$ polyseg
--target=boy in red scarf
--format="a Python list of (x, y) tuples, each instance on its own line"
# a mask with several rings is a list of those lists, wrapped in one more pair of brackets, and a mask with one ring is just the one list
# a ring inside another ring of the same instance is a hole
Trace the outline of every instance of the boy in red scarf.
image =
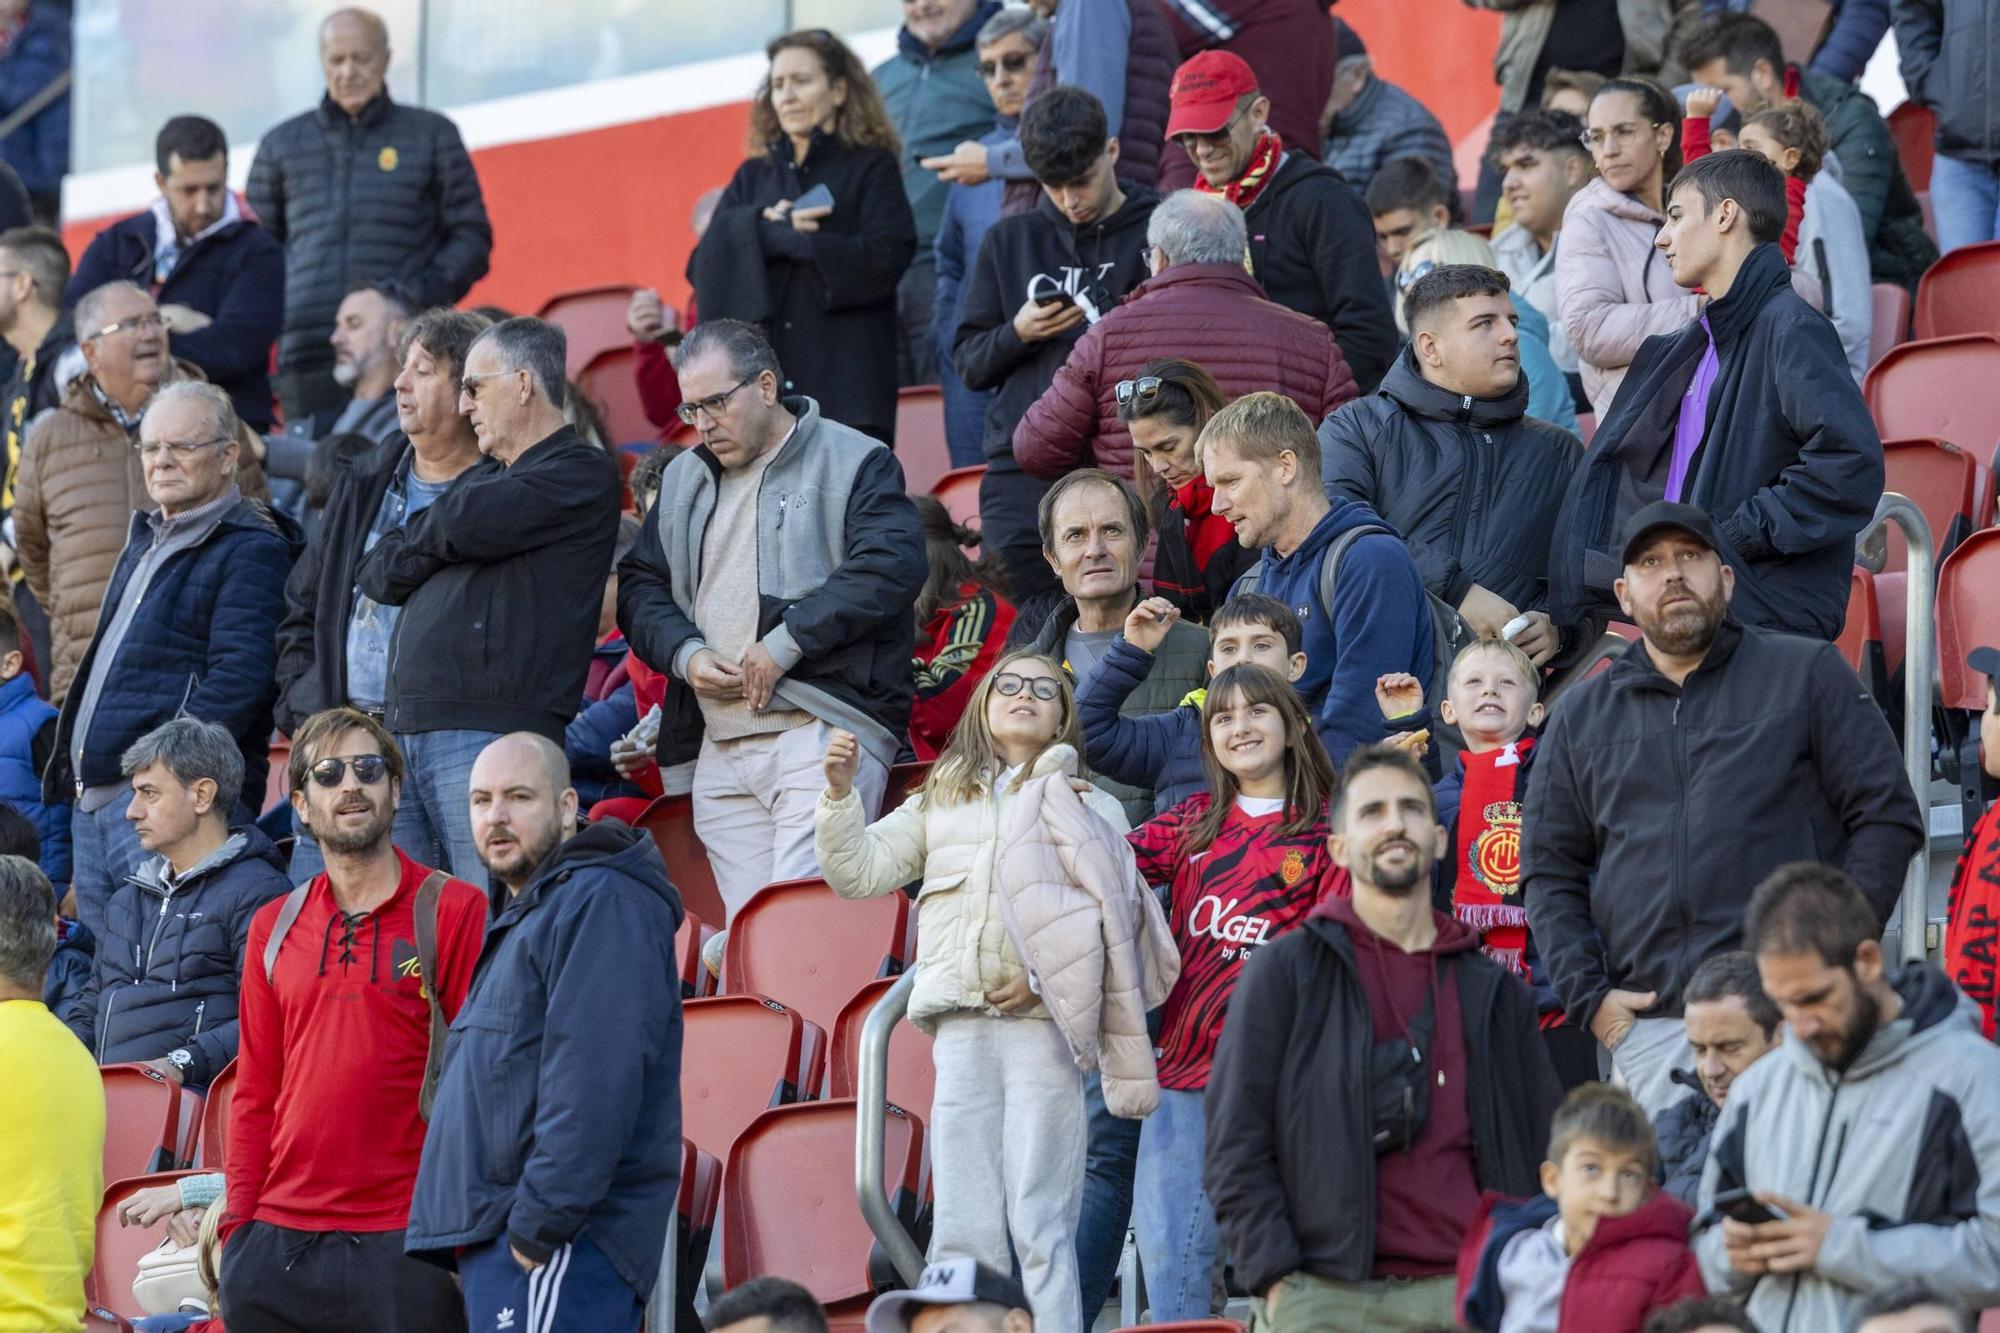
[[(1960, 859), (1950, 894), (1944, 957), (1944, 969), (1981, 1010), (1983, 1030), (1990, 1041), (1996, 1035), (1996, 1007), (2000, 1007), (2000, 802), (1995, 802), (1975, 826)], [(1980, 728), (1983, 769), (1988, 776), (2000, 777), (2000, 648), (1980, 647), (1967, 656), (1970, 667), (1988, 676), (1988, 697)]]

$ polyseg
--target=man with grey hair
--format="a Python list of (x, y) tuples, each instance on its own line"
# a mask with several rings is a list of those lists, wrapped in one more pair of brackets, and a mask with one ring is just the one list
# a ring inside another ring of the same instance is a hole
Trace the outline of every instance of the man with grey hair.
[(1326, 325), (1270, 301), (1248, 269), (1244, 216), (1236, 206), (1216, 196), (1186, 189), (1167, 196), (1153, 211), (1146, 227), (1152, 277), (1081, 337), (1047, 391), (1023, 415), (1013, 435), (1013, 453), (1023, 471), (1052, 479), (1091, 461), (1131, 482), (1135, 465), (1129, 428), (1119, 417), (1119, 403), (1142, 391), (1144, 367), (1155, 360), (1178, 357), (1198, 361), (1229, 398), (1264, 389), (1290, 396), (1314, 421), (1356, 396), (1355, 378)]
[(286, 249), (285, 321), (278, 356), (278, 391), (288, 420), (339, 407), (345, 394), (335, 380), (329, 338), (342, 297), (358, 282), (376, 282), (400, 294), (407, 310), (455, 304), (488, 268), (493, 238), (477, 175), (456, 126), (442, 114), (395, 102), (386, 88), (391, 54), (387, 25), (372, 11), (352, 7), (336, 10), (321, 23), (318, 43), (327, 89), (318, 106), (271, 129), (260, 141), (245, 193), (256, 215)]
[(253, 819), (263, 806), (275, 691), (275, 632), (283, 611), (283, 582), (301, 543), (297, 525), (262, 502), (243, 497), (236, 483), (241, 427), (227, 393), (204, 382), (176, 381), (157, 391), (144, 415), (136, 454), (154, 510), (131, 515), (129, 534), (106, 588), (103, 613), (58, 718), (55, 755), (44, 775), (45, 798), (72, 801), (73, 887), (79, 917), (102, 939), (111, 892), (139, 867), (140, 841), (118, 800), (128, 789), (118, 759), (133, 743), (170, 718), (185, 716), (219, 724), (233, 737), (243, 758), (240, 780), (220, 796), (227, 820)]
[(565, 341), (560, 328), (532, 318), (514, 318), (481, 331), (464, 356), (458, 405), (484, 458), (464, 470), (419, 515), (382, 532), (360, 562), (354, 582), (360, 594), (385, 607), (400, 608), (388, 644), (380, 709), (410, 768), (396, 822), (396, 843), (415, 859), (468, 878), (478, 873), (479, 860), (467, 808), (467, 781), (478, 753), (505, 731), (531, 731), (559, 744), (583, 697), (605, 577), (617, 534), (621, 487), (616, 465), (606, 453), (583, 442), (563, 417)]
[(238, 988), (252, 916), (263, 903), (290, 889), (282, 854), (253, 822), (232, 829), (244, 764), (236, 739), (221, 725), (179, 716), (153, 729), (126, 749), (120, 762), (132, 796), (123, 813), (149, 858), (114, 888), (99, 938), (89, 993), (93, 1052), (100, 1063), (145, 1061), (175, 1082), (202, 1089), (237, 1055)]
[(810, 396), (780, 397), (784, 377), (770, 343), (752, 325), (720, 319), (698, 323), (676, 351), (684, 419), (701, 432), (701, 443), (670, 463), (639, 544), (619, 567), (619, 623), (637, 655), (689, 687), (699, 707), (701, 727), (662, 728), (657, 754), (662, 767), (696, 756), (693, 819), (731, 918), (756, 890), (775, 880), (815, 875), (814, 810), (824, 784), (820, 761), (835, 728), (859, 735), (864, 750), (856, 784), (868, 809), (878, 804), (907, 727), (913, 692), (914, 605), (928, 571), (923, 533), (895, 456), (877, 441), (822, 417)]

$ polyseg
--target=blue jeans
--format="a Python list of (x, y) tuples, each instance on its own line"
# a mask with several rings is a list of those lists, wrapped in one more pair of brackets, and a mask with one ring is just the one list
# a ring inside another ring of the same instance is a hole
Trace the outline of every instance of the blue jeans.
[(1152, 1322), (1206, 1319), (1211, 1313), (1211, 1278), (1220, 1240), (1215, 1215), (1202, 1184), (1205, 1139), (1204, 1092), (1161, 1089), (1159, 1107), (1143, 1121), (1133, 1196), (1133, 1219)]
[(1085, 1079), (1085, 1098), (1088, 1132), (1083, 1200), (1077, 1236), (1078, 1279), (1082, 1297), (1085, 1330), (1092, 1327), (1107, 1299), (1117, 1271), (1132, 1210), (1134, 1178), (1143, 1121), (1119, 1118), (1108, 1112), (1099, 1075), (1093, 1073)]
[(101, 941), (108, 938), (105, 932), (109, 901), (117, 886), (134, 873), (146, 856), (132, 824), (124, 816), (130, 804), (129, 794), (123, 792), (94, 812), (86, 813), (80, 805), (71, 807), (72, 868), (71, 885), (76, 897), (78, 919)]
[(478, 856), (471, 823), (468, 798), (470, 770), (485, 746), (500, 738), (500, 733), (462, 729), (396, 734), (407, 769), (393, 828), (395, 842), (410, 858), (476, 885), (486, 883), (486, 871)]
[(986, 461), (983, 444), (986, 411), (995, 394), (990, 390), (973, 390), (966, 386), (956, 371), (950, 343), (955, 332), (955, 318), (951, 327), (933, 326), (933, 347), (939, 383), (942, 392), (948, 449), (953, 468), (983, 465)]
[(1940, 251), (1948, 252), (1959, 247), (2000, 237), (2000, 169), (1940, 154), (1934, 158), (1930, 193)]
[(617, 1272), (585, 1232), (580, 1231), (531, 1274), (521, 1268), (511, 1254), (506, 1236), (466, 1248), (457, 1258), (469, 1331), (482, 1333), (638, 1333), (643, 1312), (642, 1298)]

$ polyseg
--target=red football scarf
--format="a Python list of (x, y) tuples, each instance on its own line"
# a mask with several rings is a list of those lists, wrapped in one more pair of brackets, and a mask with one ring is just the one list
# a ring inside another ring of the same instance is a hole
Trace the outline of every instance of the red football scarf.
[(1236, 540), (1234, 524), (1216, 516), (1211, 511), (1213, 493), (1203, 477), (1197, 476), (1175, 492), (1175, 502), (1184, 517), (1188, 544), (1197, 571), (1205, 571), (1216, 554)]
[(1204, 193), (1217, 194), (1246, 212), (1274, 173), (1283, 155), (1283, 147), (1279, 134), (1268, 128), (1261, 130), (1253, 147), (1247, 168), (1242, 176), (1220, 188), (1209, 185), (1205, 178), (1197, 174), (1194, 188)]
[(1981, 1010), (1983, 1031), (1991, 1041), (1996, 1032), (1996, 963), (2000, 963), (2000, 801), (1996, 803), (1977, 824), (1958, 865), (1950, 895), (1944, 955), (1944, 969)]
[(1499, 750), (1461, 754), (1463, 786), (1456, 831), (1458, 859), (1453, 893), (1455, 918), (1481, 932), (1483, 952), (1524, 979), (1527, 917), (1520, 900), (1520, 847), (1523, 759), (1535, 742), (1526, 737)]

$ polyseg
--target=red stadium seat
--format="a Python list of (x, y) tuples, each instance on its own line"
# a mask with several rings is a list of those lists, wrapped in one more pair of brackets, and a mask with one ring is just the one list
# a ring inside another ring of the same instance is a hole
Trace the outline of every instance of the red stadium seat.
[(889, 771), (882, 803), (882, 812), (887, 813), (901, 806), (904, 802), (927, 778), (932, 764), (925, 761), (914, 761), (895, 765)]
[(2000, 332), (2000, 240), (1962, 246), (1945, 254), (1924, 273), (1918, 285), (1914, 309), (1914, 334), (1919, 340), (1965, 334), (1988, 334)]
[(558, 294), (545, 303), (537, 317), (563, 328), (567, 341), (567, 373), (572, 378), (580, 378), (579, 372), (596, 356), (606, 350), (630, 344), (631, 336), (625, 318), (634, 289), (631, 284), (609, 284)]
[[(1982, 469), (1973, 457), (1953, 444), (1934, 439), (1884, 441), (1885, 490), (1902, 494), (1920, 508), (1930, 525), (1934, 551), (1941, 557), (1967, 535), (1973, 526), (1973, 517), (1980, 509), (1979, 489), (1982, 483)], [(1888, 524), (1887, 571), (1904, 571), (1907, 567), (1907, 549), (1900, 527)]]
[(1883, 637), (1883, 628), (1878, 606), (1876, 580), (1867, 569), (1857, 566), (1852, 570), (1850, 596), (1845, 624), (1835, 642), (1845, 659), (1875, 697), (1881, 698), (1888, 678)]
[(1892, 348), (1908, 339), (1912, 303), (1910, 293), (1899, 284), (1876, 283), (1871, 286), (1871, 323), (1869, 361), (1871, 367)]
[(712, 866), (693, 826), (691, 798), (685, 794), (656, 798), (638, 818), (636, 826), (651, 833), (686, 909), (708, 924), (725, 923), (728, 913), (715, 883)]
[(267, 812), (289, 799), (289, 775), (288, 766), (291, 747), (289, 738), (274, 731), (268, 750), (267, 784), (263, 810)]
[(1886, 119), (1902, 165), (1913, 191), (1923, 193), (1929, 190), (1935, 151), (1934, 142), (1936, 122), (1934, 113), (1913, 101), (1906, 101), (1892, 111)]
[(137, 1062), (103, 1066), (101, 1072), (106, 1103), (106, 1129), (104, 1153), (104, 1177), (107, 1182), (177, 1168), (184, 1137), (183, 1106), (199, 1114), (200, 1098), (176, 1085), (156, 1070)]
[(826, 1030), (831, 1030), (842, 1008), (865, 982), (901, 972), (912, 955), (910, 898), (898, 891), (856, 902), (838, 897), (821, 879), (782, 881), (762, 888), (739, 912), (726, 936), (722, 992), (732, 995), (769, 995), (794, 1008)]
[(124, 1227), (118, 1222), (118, 1208), (125, 1200), (142, 1190), (176, 1182), (194, 1172), (168, 1171), (121, 1178), (109, 1184), (96, 1218), (96, 1243), (93, 1263), (85, 1281), (86, 1303), (127, 1319), (137, 1319), (147, 1314), (134, 1297), (132, 1287), (140, 1257), (158, 1247), (167, 1234), (165, 1219), (149, 1227)]
[(637, 351), (628, 343), (598, 351), (575, 375), (576, 383), (600, 413), (612, 445), (638, 441), (654, 441), (658, 433), (644, 412), (635, 375)]
[(1949, 708), (1979, 711), (1986, 707), (1987, 678), (1967, 667), (1966, 656), (1976, 647), (2000, 644), (2000, 529), (1990, 528), (1974, 533), (1941, 564), (1936, 612), (1939, 689), (1939, 705)]
[(979, 501), (979, 489), (986, 470), (984, 466), (953, 468), (939, 478), (930, 491), (944, 506), (955, 522), (977, 530), (980, 526)]
[(1996, 438), (2000, 440), (2000, 335), (1967, 335), (1909, 342), (1893, 348), (1864, 376), (1863, 394), (1884, 439), (1927, 438), (1950, 440), (1973, 455), (1985, 468), (1992, 469)]
[(713, 934), (692, 911), (685, 911), (682, 923), (677, 930), (675, 938), (676, 969), (679, 977), (683, 1000), (696, 998), (704, 993), (702, 980), (707, 972), (701, 961), (701, 950), (707, 939)]
[(737, 1135), (763, 1110), (809, 1097), (821, 1084), (825, 1046), (825, 1033), (796, 1012), (761, 996), (731, 995), (685, 1001), (681, 1088), (684, 1135), (705, 1152), (723, 1159)]
[[(802, 1284), (834, 1315), (836, 1308), (865, 1302), (876, 1290), (869, 1266), (875, 1237), (860, 1212), (855, 1189), (856, 1102), (841, 1099), (778, 1107), (763, 1113), (738, 1137), (725, 1162), (722, 1208), (722, 1275), (727, 1287), (761, 1274), (780, 1273)], [(884, 1147), (890, 1201), (909, 1224), (924, 1190), (924, 1131), (920, 1119), (891, 1106), (885, 1114)]]
[(942, 391), (932, 386), (902, 388), (898, 399), (895, 452), (903, 468), (907, 493), (913, 495), (928, 493), (952, 467), (945, 431)]
[[(932, 1038), (906, 1022), (898, 1022), (889, 1045), (887, 1100), (928, 1120), (935, 1086)], [(884, 977), (862, 987), (841, 1011), (834, 1023), (827, 1095), (834, 1098), (858, 1096), (862, 1028), (870, 1012), (897, 979)]]
[(205, 1170), (221, 1170), (225, 1164), (228, 1119), (237, 1073), (237, 1063), (233, 1059), (211, 1082), (204, 1101), (200, 1137), (200, 1161)]
[(720, 1201), (722, 1166), (717, 1157), (696, 1147), (684, 1137), (677, 1209), (677, 1234), (679, 1242), (677, 1277), (679, 1305), (682, 1315), (676, 1327), (686, 1327), (701, 1280)]

